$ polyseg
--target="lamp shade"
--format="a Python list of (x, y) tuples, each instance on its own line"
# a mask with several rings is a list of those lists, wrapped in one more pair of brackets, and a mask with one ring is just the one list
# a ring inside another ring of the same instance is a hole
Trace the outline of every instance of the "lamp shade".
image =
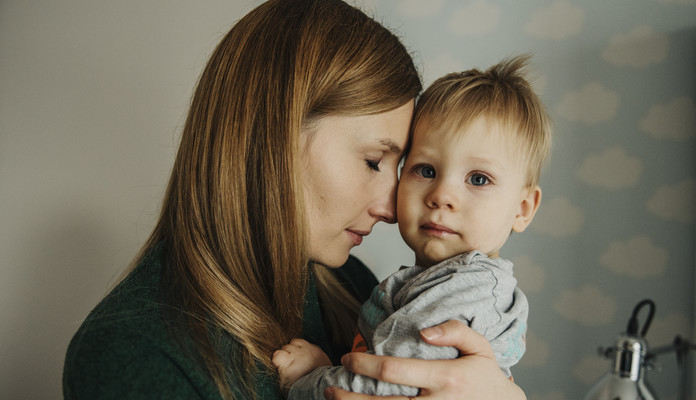
[(655, 400), (655, 396), (644, 380), (643, 366), (647, 348), (645, 341), (638, 335), (622, 335), (618, 338), (614, 352), (614, 361), (611, 370), (599, 380), (586, 396), (584, 400)]

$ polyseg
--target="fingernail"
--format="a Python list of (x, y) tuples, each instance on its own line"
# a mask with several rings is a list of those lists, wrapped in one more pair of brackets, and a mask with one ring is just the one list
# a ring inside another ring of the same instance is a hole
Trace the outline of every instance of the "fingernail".
[(350, 355), (348, 354), (344, 354), (341, 358), (341, 364), (344, 365), (350, 361)]
[(433, 326), (435, 327), (431, 327), (421, 330), (421, 334), (425, 339), (430, 340), (436, 339), (442, 336), (443, 334), (442, 328), (438, 326)]
[(332, 388), (330, 387), (326, 389), (325, 388), (324, 395), (325, 399), (329, 400), (333, 400), (334, 398), (334, 392)]

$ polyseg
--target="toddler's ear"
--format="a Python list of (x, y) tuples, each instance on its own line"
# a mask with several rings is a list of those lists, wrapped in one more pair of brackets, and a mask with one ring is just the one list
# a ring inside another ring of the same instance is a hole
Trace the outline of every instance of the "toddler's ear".
[(542, 192), (540, 187), (536, 185), (536, 187), (523, 190), (518, 212), (513, 223), (512, 230), (519, 233), (524, 231), (531, 222), (541, 202)]

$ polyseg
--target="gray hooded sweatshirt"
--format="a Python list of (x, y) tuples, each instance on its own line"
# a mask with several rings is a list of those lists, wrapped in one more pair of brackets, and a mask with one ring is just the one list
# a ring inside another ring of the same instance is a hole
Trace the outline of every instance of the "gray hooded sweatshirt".
[[(477, 251), (456, 256), (428, 268), (418, 266), (403, 267), (378, 285), (367, 302), (362, 306), (358, 327), (368, 347), (368, 352), (372, 354), (432, 360), (457, 358), (460, 354), (456, 348), (429, 345), (420, 338), (419, 331), (452, 319), (463, 321), (489, 340), (501, 369), (507, 376), (511, 376), (510, 368), (520, 360), (525, 350), (525, 336), (528, 313), (528, 303), (526, 297), (516, 285), (512, 263), (503, 259), (491, 259)], [(324, 399), (323, 392), (328, 386), (335, 386), (352, 391), (366, 394), (416, 396), (419, 388), (383, 382), (353, 373), (340, 366), (318, 368), (296, 381), (289, 390), (288, 400)]]

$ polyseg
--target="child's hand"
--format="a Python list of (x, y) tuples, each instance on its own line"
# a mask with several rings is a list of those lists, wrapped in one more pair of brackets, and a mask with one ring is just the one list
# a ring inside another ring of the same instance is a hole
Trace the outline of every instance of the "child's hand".
[(295, 338), (281, 349), (274, 352), (272, 360), (279, 372), (282, 386), (287, 387), (291, 386), (296, 380), (320, 366), (332, 366), (331, 362), (328, 357), (319, 347), (308, 342), (306, 340)]

